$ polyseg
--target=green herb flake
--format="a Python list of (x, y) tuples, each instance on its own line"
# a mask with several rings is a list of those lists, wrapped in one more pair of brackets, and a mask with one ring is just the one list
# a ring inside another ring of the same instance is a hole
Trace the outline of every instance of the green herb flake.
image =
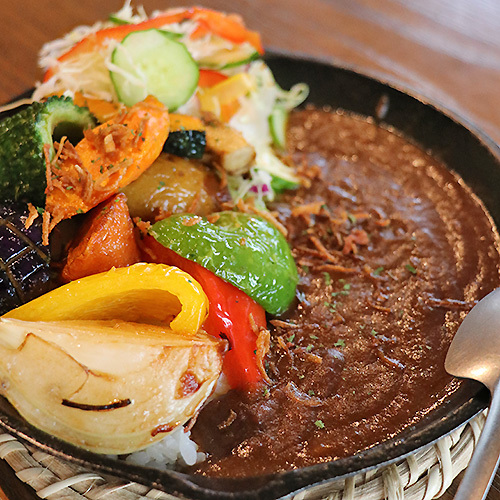
[(324, 278), (325, 285), (328, 286), (331, 284), (331, 277), (329, 273), (325, 271), (323, 274)]
[(333, 344), (335, 348), (336, 347), (345, 347), (345, 341), (344, 339), (340, 339), (335, 343)]
[(270, 395), (270, 391), (268, 387), (265, 387), (263, 391), (263, 393), (264, 397), (268, 397)]
[(309, 396), (314, 396), (315, 394), (314, 390), (309, 390), (308, 393)]
[(77, 209), (77, 214), (82, 214), (83, 212), (83, 210), (81, 209)]
[(383, 266), (381, 266), (377, 268), (371, 273), (375, 276), (379, 276), (384, 270), (384, 268)]
[(293, 334), (289, 337), (288, 337), (287, 341), (290, 343), (292, 343), (293, 342), (295, 338), (295, 334)]
[(305, 265), (302, 265), (302, 269), (305, 274), (308, 274), (309, 272), (309, 267)]
[(320, 429), (326, 428), (325, 427), (325, 425), (323, 421), (321, 420), (316, 420), (314, 423), (317, 428)]
[(308, 352), (311, 352), (314, 346), (312, 345), (314, 344), (309, 344), (306, 348), (307, 353)]
[(164, 181), (160, 181), (158, 185), (157, 190), (161, 190), (165, 185), (165, 182)]
[(405, 267), (405, 269), (409, 271), (411, 273), (415, 275), (417, 272), (416, 268), (411, 264), (406, 264)]
[(352, 224), (356, 224), (357, 220), (356, 216), (353, 214), (349, 213), (347, 216), (350, 221)]
[(319, 337), (317, 335), (311, 334), (310, 333), (309, 337), (314, 340), (317, 340)]
[(375, 337), (379, 334), (378, 333), (375, 329), (372, 328), (371, 332), (369, 333), (373, 336)]

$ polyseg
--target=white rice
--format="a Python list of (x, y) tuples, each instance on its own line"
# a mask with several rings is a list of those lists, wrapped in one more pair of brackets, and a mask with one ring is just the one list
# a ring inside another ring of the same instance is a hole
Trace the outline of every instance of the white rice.
[[(170, 469), (174, 469), (176, 465), (185, 466), (191, 466), (204, 461), (206, 457), (205, 453), (198, 451), (198, 444), (190, 438), (191, 431), (185, 432), (183, 425), (180, 425), (165, 436), (162, 440), (147, 447), (146, 449), (132, 453), (126, 459), (126, 461), (140, 466), (151, 467), (163, 470)], [(216, 386), (212, 395), (208, 398), (208, 402), (221, 396), (231, 389), (224, 374), (222, 373), (217, 382)]]
[(205, 460), (205, 454), (198, 451), (198, 446), (194, 441), (190, 439), (191, 431), (184, 432), (183, 426), (179, 426), (160, 441), (151, 445), (144, 450), (133, 453), (126, 458), (126, 461), (137, 465), (151, 467), (164, 470), (167, 469), (173, 469), (176, 464), (190, 466)]

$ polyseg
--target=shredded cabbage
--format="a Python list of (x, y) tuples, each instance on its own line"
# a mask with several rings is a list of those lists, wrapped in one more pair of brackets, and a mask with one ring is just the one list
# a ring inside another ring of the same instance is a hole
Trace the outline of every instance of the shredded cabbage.
[(137, 7), (137, 13), (134, 14), (133, 8), (131, 6), (131, 0), (126, 0), (123, 6), (119, 11), (114, 14), (110, 16), (110, 20), (118, 19), (123, 22), (134, 23), (138, 23), (148, 19), (148, 17), (142, 6)]

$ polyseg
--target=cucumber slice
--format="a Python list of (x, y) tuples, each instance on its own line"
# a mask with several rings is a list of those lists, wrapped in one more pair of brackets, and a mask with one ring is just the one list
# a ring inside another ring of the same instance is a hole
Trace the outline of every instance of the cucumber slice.
[(129, 21), (125, 19), (120, 18), (117, 14), (111, 14), (108, 16), (108, 20), (111, 22), (112, 22), (117, 25), (121, 25), (132, 24), (131, 21)]
[(281, 178), (271, 174), (271, 187), (275, 193), (279, 194), (286, 190), (291, 190), (299, 188), (299, 183), (295, 181), (290, 180)]
[(199, 69), (185, 45), (172, 39), (169, 33), (156, 29), (140, 31), (129, 33), (114, 50), (110, 61), (118, 68), (109, 72), (119, 100), (127, 106), (131, 106), (147, 97), (147, 95), (153, 95), (167, 106), (172, 111), (188, 101), (196, 89), (199, 77)]
[(274, 144), (277, 148), (283, 151), (286, 149), (286, 134), (288, 119), (289, 114), (287, 109), (277, 103), (274, 107), (269, 118), (270, 133)]
[(275, 154), (271, 147), (267, 147), (258, 151), (255, 163), (258, 168), (267, 172), (271, 175), (271, 186), (275, 192), (280, 192), (286, 189), (296, 189), (300, 184), (300, 180), (295, 173), (293, 169), (282, 162)]
[(170, 38), (174, 40), (179, 40), (185, 36), (181, 33), (170, 31), (162, 28), (158, 30), (160, 31)]
[[(198, 63), (201, 67), (218, 70), (231, 68), (246, 64), (259, 58), (260, 56), (256, 49), (248, 43), (244, 43), (230, 48), (224, 46), (210, 55), (198, 59)], [(228, 44), (226, 41), (224, 45)]]

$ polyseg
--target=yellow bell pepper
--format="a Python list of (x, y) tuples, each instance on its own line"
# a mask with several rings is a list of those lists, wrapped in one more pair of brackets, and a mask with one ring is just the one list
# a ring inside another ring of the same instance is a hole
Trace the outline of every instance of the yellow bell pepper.
[(238, 102), (239, 98), (244, 96), (255, 88), (254, 82), (250, 75), (246, 73), (239, 73), (207, 89), (200, 89), (198, 94), (201, 111), (211, 113), (224, 121), (228, 121), (232, 115), (238, 108)]
[(207, 315), (208, 309), (207, 298), (201, 287), (191, 276), (175, 267), (158, 264), (139, 263), (125, 268), (114, 268), (107, 272), (89, 276), (60, 287), (29, 302), (7, 313), (4, 317), (30, 321), (99, 320), (112, 320), (159, 325), (169, 325), (174, 333), (187, 334), (196, 334)]

